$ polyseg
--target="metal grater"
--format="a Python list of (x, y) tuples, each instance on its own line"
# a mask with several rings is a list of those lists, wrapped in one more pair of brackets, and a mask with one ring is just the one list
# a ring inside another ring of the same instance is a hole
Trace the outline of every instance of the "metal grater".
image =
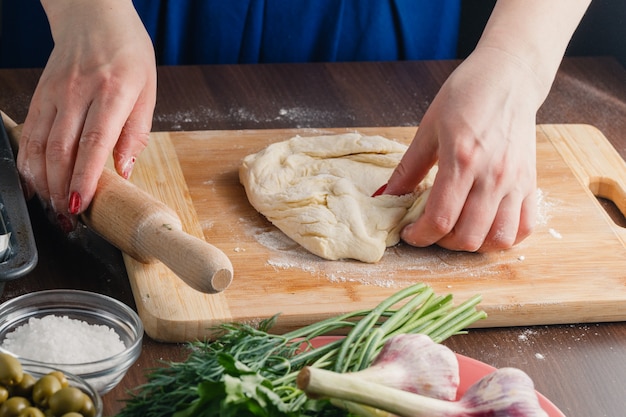
[(18, 278), (30, 272), (37, 264), (38, 256), (28, 211), (15, 162), (14, 155), (3, 123), (0, 121), (0, 295), (2, 292), (6, 281)]

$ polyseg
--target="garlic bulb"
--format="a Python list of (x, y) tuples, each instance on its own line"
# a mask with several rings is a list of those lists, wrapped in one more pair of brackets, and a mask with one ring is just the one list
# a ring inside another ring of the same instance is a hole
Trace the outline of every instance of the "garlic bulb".
[(354, 374), (360, 378), (374, 382), (382, 383), (386, 386), (435, 398), (447, 400), (455, 400), (460, 380), (458, 361), (454, 352), (445, 346), (434, 342), (430, 337), (422, 334), (399, 334), (389, 339), (385, 344), (371, 366)]

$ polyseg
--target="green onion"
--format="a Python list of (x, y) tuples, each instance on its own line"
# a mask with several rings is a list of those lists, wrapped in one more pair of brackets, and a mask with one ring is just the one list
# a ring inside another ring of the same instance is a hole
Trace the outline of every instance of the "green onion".
[[(219, 325), (212, 340), (189, 343), (190, 353), (184, 362), (165, 362), (165, 366), (151, 370), (147, 375), (147, 382), (132, 391), (118, 417), (157, 417), (270, 416), (346, 415), (345, 411), (329, 406), (328, 401), (308, 399), (296, 385), (297, 374), (305, 366), (342, 372), (357, 371), (369, 366), (387, 340), (394, 335), (404, 333), (423, 333), (439, 343), (452, 335), (461, 333), (473, 323), (487, 316), (476, 308), (482, 298), (477, 295), (454, 307), (452, 295), (438, 296), (426, 284), (415, 284), (400, 290), (372, 309), (351, 312), (314, 323), (281, 335), (269, 333), (279, 315), (263, 320), (257, 328), (241, 323), (232, 323)], [(321, 347), (313, 348), (313, 339), (320, 336), (336, 335), (339, 331), (346, 334), (346, 338), (339, 338)]]

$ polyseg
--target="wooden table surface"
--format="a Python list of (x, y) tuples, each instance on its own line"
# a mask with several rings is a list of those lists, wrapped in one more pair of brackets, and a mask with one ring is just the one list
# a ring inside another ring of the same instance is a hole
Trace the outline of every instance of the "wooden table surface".
[[(287, 64), (244, 66), (159, 67), (159, 91), (153, 131), (327, 127), (416, 126), (442, 83), (459, 62), (453, 61), (421, 62), (310, 64)], [(455, 351), (497, 367), (512, 366), (524, 369), (534, 380), (537, 388), (569, 417), (626, 416), (626, 323), (573, 324), (567, 325), (472, 330), (468, 335), (456, 336), (445, 342)], [(28, 276), (6, 283), (0, 302), (34, 290), (58, 288), (74, 288), (100, 292), (134, 306), (132, 294), (119, 252), (83, 228), (68, 239), (50, 225), (38, 204), (30, 202), (29, 206), (39, 252), (39, 264)], [(626, 159), (626, 70), (613, 58), (565, 58), (551, 93), (538, 114), (537, 123), (587, 123), (599, 128)], [(126, 390), (140, 384), (147, 369), (158, 365), (163, 360), (181, 360), (187, 355), (184, 345), (158, 343), (145, 338), (141, 358), (130, 370), (120, 385), (104, 397), (105, 415), (113, 415), (123, 406)], [(30, 99), (41, 71), (37, 69), (5, 70), (0, 70), (0, 108), (18, 122), (24, 121)], [(616, 221), (623, 225), (624, 218), (616, 214)]]

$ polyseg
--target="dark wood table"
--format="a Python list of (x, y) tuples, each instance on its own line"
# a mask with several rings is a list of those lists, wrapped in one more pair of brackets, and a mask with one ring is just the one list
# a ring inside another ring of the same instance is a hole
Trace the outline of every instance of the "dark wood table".
[[(159, 67), (159, 92), (153, 127), (154, 131), (325, 127), (416, 126), (442, 83), (459, 62), (455, 61), (425, 62), (251, 65), (245, 66)], [(469, 334), (449, 339), (446, 344), (458, 352), (497, 367), (514, 366), (525, 370), (534, 380), (538, 389), (569, 417), (626, 416), (626, 323), (575, 324), (567, 325), (472, 330)], [(1, 301), (32, 291), (55, 288), (74, 288), (100, 292), (114, 297), (132, 306), (134, 302), (120, 253), (85, 229), (68, 238), (50, 226), (38, 204), (31, 202), (29, 206), (36, 236), (40, 259), (34, 272), (5, 286)], [(552, 91), (538, 115), (537, 123), (587, 123), (599, 127), (620, 153), (626, 159), (626, 70), (613, 58), (566, 58), (562, 64)], [(157, 343), (146, 337), (141, 357), (118, 387), (104, 397), (105, 415), (112, 415), (123, 406), (126, 390), (140, 384), (147, 369), (159, 365), (161, 360), (181, 360), (187, 355), (184, 345)], [(19, 123), (25, 119), (29, 102), (41, 71), (37, 69), (0, 70), (0, 107)], [(616, 215), (616, 221), (624, 223), (623, 215)]]

